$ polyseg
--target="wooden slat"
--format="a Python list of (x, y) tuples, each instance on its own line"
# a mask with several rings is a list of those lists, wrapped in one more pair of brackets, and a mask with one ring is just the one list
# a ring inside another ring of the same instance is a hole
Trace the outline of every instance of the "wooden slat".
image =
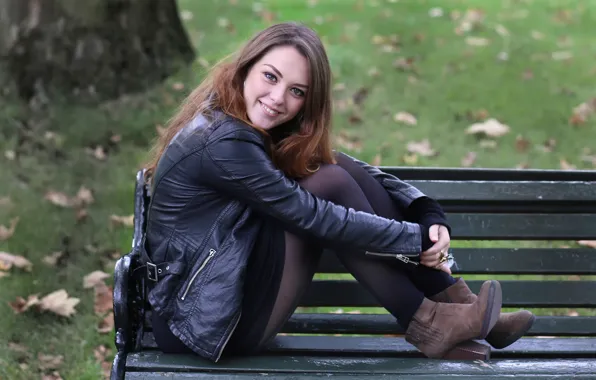
[(463, 240), (479, 240), (483, 239), (490, 240), (565, 240), (594, 239), (596, 235), (596, 214), (447, 214), (447, 218), (452, 228), (452, 238)]
[(486, 168), (456, 168), (424, 167), (409, 167), (381, 166), (380, 169), (403, 180), (435, 180), (478, 181), (584, 181), (596, 181), (596, 171), (592, 170), (560, 170), (538, 169), (526, 169), (520, 170), (516, 169)]
[[(527, 274), (596, 275), (596, 250), (580, 248), (576, 249), (530, 248), (453, 248), (451, 250), (457, 262), (457, 268), (452, 268), (453, 272), (459, 274)], [(347, 273), (346, 269), (340, 262), (336, 253), (326, 250), (323, 254), (317, 272), (322, 273)]]
[[(246, 379), (253, 375), (255, 379), (294, 379), (319, 378), (327, 373), (331, 379), (353, 380), (368, 376), (376, 378), (384, 377), (394, 379), (401, 378), (432, 379), (444, 376), (452, 379), (458, 375), (468, 378), (491, 378), (495, 376), (522, 378), (530, 374), (532, 379), (538, 379), (540, 375), (552, 379), (558, 376), (588, 376), (596, 372), (596, 361), (587, 359), (502, 359), (492, 360), (488, 363), (476, 361), (454, 361), (430, 360), (425, 358), (375, 357), (330, 357), (281, 355), (271, 356), (242, 356), (231, 358), (225, 358), (216, 363), (195, 356), (166, 354), (160, 352), (130, 353), (127, 360), (127, 377), (155, 379), (170, 378), (209, 378), (220, 375), (227, 379)], [(157, 374), (164, 377), (151, 377)], [(138, 377), (133, 374), (137, 371)]]
[(505, 181), (458, 181), (436, 180), (414, 180), (408, 182), (427, 195), (439, 201), (463, 201), (467, 202), (478, 201), (503, 202), (535, 202), (539, 203), (556, 202), (596, 202), (596, 182), (541, 182), (521, 181), (517, 182)]
[[(387, 355), (391, 356), (420, 357), (421, 353), (413, 346), (400, 337), (365, 337), (335, 336), (278, 336), (263, 350), (269, 353), (292, 355), (366, 355), (371, 357)], [(511, 357), (587, 357), (596, 358), (596, 338), (522, 338), (508, 347), (501, 349), (491, 349), (491, 357)], [(152, 333), (146, 333), (143, 339), (143, 347), (157, 349)]]
[[(405, 330), (397, 323), (395, 317), (388, 314), (325, 314), (295, 313), (281, 331), (286, 333), (317, 334), (380, 334), (404, 334)], [(539, 316), (538, 316), (527, 336), (596, 336), (596, 317)]]
[[(502, 286), (504, 307), (584, 307), (588, 308), (596, 306), (596, 281), (500, 281)], [(357, 307), (378, 306), (378, 303), (367, 290), (355, 281), (327, 280), (315, 280), (310, 285), (305, 296), (301, 301), (300, 305), (314, 307), (329, 306), (333, 307), (350, 306)], [(473, 292), (477, 293), (484, 281), (469, 281), (468, 284)]]
[[(319, 336), (279, 336), (266, 348), (270, 351), (282, 353), (291, 353), (307, 355), (316, 353), (365, 354), (369, 355), (398, 353), (406, 355), (419, 355), (418, 350), (403, 338), (365, 337), (341, 337)], [(596, 338), (522, 338), (505, 349), (491, 349), (491, 357), (510, 357), (523, 356), (538, 357), (542, 356), (559, 357), (596, 357)]]

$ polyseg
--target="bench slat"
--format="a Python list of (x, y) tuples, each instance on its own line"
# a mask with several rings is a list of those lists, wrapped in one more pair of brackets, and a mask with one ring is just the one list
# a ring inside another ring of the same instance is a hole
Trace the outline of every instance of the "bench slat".
[[(294, 313), (281, 332), (288, 333), (338, 334), (404, 334), (405, 330), (397, 323), (395, 318), (389, 314), (354, 314)], [(527, 336), (596, 336), (594, 328), (596, 324), (596, 317), (541, 316), (537, 316), (536, 320)]]
[[(265, 372), (269, 375), (265, 378), (278, 378), (269, 376), (277, 374), (284, 378), (301, 379), (323, 373), (334, 374), (333, 379), (337, 379), (336, 375), (347, 374), (346, 379), (355, 379), (367, 374), (377, 377), (384, 375), (420, 375), (430, 379), (443, 375), (452, 378), (456, 375), (483, 376), (513, 376), (517, 379), (524, 375), (534, 375), (541, 374), (551, 379), (559, 373), (571, 372), (578, 376), (592, 374), (596, 369), (596, 361), (583, 359), (532, 359), (528, 360), (510, 359), (499, 359), (487, 363), (470, 361), (452, 362), (422, 358), (377, 357), (373, 358), (355, 357), (281, 356), (257, 356), (225, 358), (216, 363), (193, 356), (185, 355), (162, 354), (161, 352), (131, 353), (127, 361), (128, 370), (127, 377), (142, 378), (153, 375), (149, 372), (165, 371), (171, 376), (179, 377), (185, 375), (197, 376), (197, 371), (205, 371), (205, 379), (220, 374), (227, 376), (238, 376), (254, 374), (256, 378), (262, 379)], [(138, 377), (131, 371), (142, 371)], [(164, 377), (146, 377), (152, 379), (160, 379)]]
[[(482, 274), (486, 273), (497, 274), (539, 274), (543, 275), (550, 274), (561, 274), (592, 275), (596, 274), (596, 250), (579, 248), (575, 249), (529, 248), (452, 248), (453, 253), (458, 265), (458, 269), (452, 268), (454, 273), (465, 274)], [(318, 273), (346, 273), (346, 270), (333, 251), (325, 251), (322, 257), (317, 270)]]
[(567, 170), (545, 169), (526, 169), (482, 168), (414, 167), (380, 166), (379, 168), (385, 172), (394, 175), (403, 180), (445, 180), (468, 181), (578, 181), (596, 181), (596, 171), (592, 170)]
[(460, 201), (521, 202), (534, 202), (543, 203), (556, 201), (565, 203), (580, 202), (591, 203), (596, 201), (596, 190), (594, 182), (530, 182), (490, 181), (457, 181), (435, 180), (414, 180), (408, 182), (419, 189), (427, 195), (441, 202)]
[(459, 214), (447, 213), (447, 218), (452, 228), (452, 238), (462, 240), (466, 239), (473, 240), (491, 239), (496, 240), (568, 240), (593, 239), (596, 235), (596, 214), (475, 214), (469, 213)]
[[(503, 307), (596, 307), (596, 281), (528, 281), (506, 280), (501, 282), (503, 293)], [(305, 296), (300, 302), (300, 306), (319, 307), (325, 306), (338, 307), (356, 307), (379, 306), (377, 302), (368, 291), (357, 282), (350, 280), (314, 280), (310, 285)], [(477, 293), (484, 281), (466, 281), (472, 291)]]
[[(386, 355), (395, 356), (418, 357), (423, 356), (415, 347), (407, 342), (401, 337), (363, 337), (341, 336), (283, 336), (278, 335), (264, 350), (270, 353), (292, 355), (355, 355), (382, 356)], [(509, 358), (518, 357), (588, 357), (595, 358), (596, 346), (596, 338), (524, 338), (503, 349), (491, 349), (491, 357)], [(143, 337), (143, 347), (157, 349), (152, 333), (146, 333)]]

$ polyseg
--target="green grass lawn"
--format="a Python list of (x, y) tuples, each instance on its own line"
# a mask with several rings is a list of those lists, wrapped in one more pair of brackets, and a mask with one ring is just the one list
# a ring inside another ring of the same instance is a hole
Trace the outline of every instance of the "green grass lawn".
[[(102, 377), (102, 366), (93, 353), (101, 345), (108, 347), (107, 362), (113, 357), (113, 333), (99, 334), (96, 329), (101, 317), (94, 313), (94, 291), (83, 287), (83, 276), (98, 269), (112, 274), (115, 258), (129, 250), (132, 229), (111, 222), (111, 216), (131, 215), (134, 175), (144, 161), (149, 143), (156, 137), (156, 126), (164, 124), (182, 98), (202, 79), (205, 63), (212, 64), (233, 50), (256, 31), (275, 21), (299, 20), (315, 28), (325, 41), (334, 73), (336, 109), (334, 127), (338, 148), (365, 160), (384, 165), (461, 166), (463, 157), (476, 157), (465, 164), (478, 167), (591, 168), (595, 167), (596, 115), (586, 115), (585, 120), (573, 116), (574, 108), (594, 97), (596, 41), (592, 33), (596, 18), (596, 2), (583, 0), (435, 1), (274, 0), (254, 2), (242, 0), (179, 0), (185, 23), (199, 56), (193, 65), (145, 94), (131, 95), (98, 107), (56, 106), (41, 118), (30, 120), (26, 129), (20, 123), (29, 113), (8, 96), (3, 97), (0, 112), (0, 200), (0, 224), (7, 226), (12, 218), (19, 217), (14, 236), (0, 243), (0, 251), (24, 256), (34, 264), (29, 272), (11, 268), (9, 277), (0, 278), (0, 379), (35, 379), (55, 368), (64, 379), (96, 379)], [(45, 295), (61, 288), (81, 300), (70, 319), (32, 310), (16, 315), (7, 303), (34, 294)], [(51, 190), (74, 196), (82, 185), (93, 191), (94, 202), (85, 207), (88, 216), (81, 220), (77, 209), (56, 206), (43, 198)], [(497, 138), (481, 140), (465, 132), (472, 123), (491, 117), (510, 127), (510, 132)], [(416, 118), (415, 126), (395, 121), (395, 115), (403, 111)], [(428, 140), (431, 147), (408, 153), (408, 143)], [(45, 264), (43, 258), (55, 252), (63, 252), (55, 266)], [(56, 365), (46, 364), (40, 355), (63, 355)], [(95, 154), (98, 146), (106, 148), (105, 157)], [(20, 352), (14, 344), (25, 347)]]

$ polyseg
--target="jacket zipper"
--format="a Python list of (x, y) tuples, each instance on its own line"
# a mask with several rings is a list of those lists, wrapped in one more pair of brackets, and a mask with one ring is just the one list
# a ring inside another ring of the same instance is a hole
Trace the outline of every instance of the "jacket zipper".
[(411, 258), (402, 254), (388, 254), (376, 252), (372, 252), (366, 251), (365, 254), (367, 255), (383, 257), (388, 257), (395, 258), (405, 263), (407, 263), (415, 265), (419, 265), (419, 263), (410, 259)]
[(215, 362), (219, 361), (227, 344), (234, 332), (238, 325), (242, 315), (242, 313), (240, 310), (238, 318), (236, 320), (232, 329), (226, 338), (215, 360)]
[(215, 254), (217, 250), (211, 249), (210, 248), (209, 253), (209, 254), (205, 259), (199, 268), (193, 275), (190, 280), (182, 296), (181, 295), (181, 300), (185, 301), (184, 300), (197, 276), (201, 273), (207, 264)]

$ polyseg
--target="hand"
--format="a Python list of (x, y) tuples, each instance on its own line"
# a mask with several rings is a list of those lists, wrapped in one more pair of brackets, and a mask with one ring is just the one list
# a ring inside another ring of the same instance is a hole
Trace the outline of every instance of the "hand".
[(446, 264), (440, 262), (441, 256), (441, 252), (447, 254), (450, 244), (450, 238), (448, 230), (445, 226), (436, 224), (429, 227), (429, 237), (431, 241), (435, 243), (434, 245), (427, 250), (421, 253), (420, 258), (420, 264), (436, 269), (441, 270), (447, 273), (451, 274), (450, 268)]

